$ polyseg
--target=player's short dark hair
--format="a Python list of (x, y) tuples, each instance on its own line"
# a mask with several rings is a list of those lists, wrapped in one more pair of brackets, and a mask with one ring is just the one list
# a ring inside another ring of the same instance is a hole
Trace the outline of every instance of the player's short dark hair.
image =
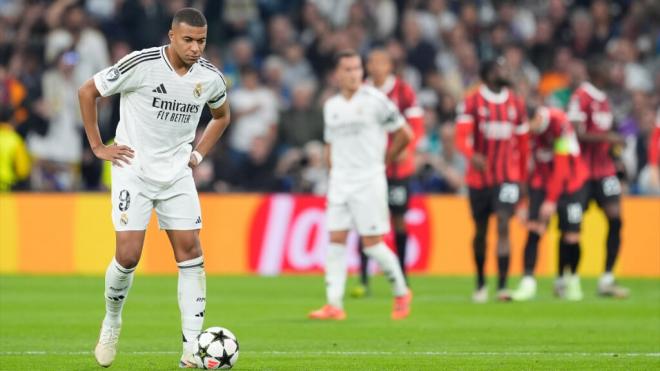
[(606, 78), (608, 75), (609, 64), (605, 57), (601, 55), (592, 57), (588, 60), (586, 65), (589, 78), (590, 79), (602, 78)]
[(203, 13), (198, 10), (194, 8), (182, 8), (176, 12), (172, 20), (172, 26), (181, 23), (185, 23), (191, 26), (196, 27), (202, 27), (207, 26), (207, 21)]
[(356, 57), (360, 57), (360, 54), (356, 51), (352, 49), (344, 49), (346, 50), (341, 50), (336, 53), (335, 54), (333, 60), (333, 64), (335, 68), (339, 65), (340, 61), (345, 58)]
[(492, 59), (488, 59), (481, 63), (479, 71), (479, 76), (482, 81), (487, 81), (488, 77), (494, 69), (503, 64), (503, 58), (501, 57)]
[(370, 56), (375, 53), (383, 53), (390, 61), (392, 63), (394, 62), (392, 56), (387, 49), (387, 48), (381, 45), (373, 47), (371, 50), (370, 49), (368, 55)]

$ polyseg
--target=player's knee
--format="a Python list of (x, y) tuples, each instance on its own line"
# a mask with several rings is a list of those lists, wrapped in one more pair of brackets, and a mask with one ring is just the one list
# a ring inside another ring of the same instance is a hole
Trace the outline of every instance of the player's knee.
[(345, 244), (348, 236), (348, 232), (346, 231), (331, 231), (330, 234), (330, 243), (337, 244)]
[(610, 203), (606, 205), (605, 204), (604, 211), (606, 215), (609, 220), (618, 219), (620, 219), (620, 207), (618, 203)]
[(361, 239), (363, 246), (366, 248), (372, 247), (378, 244), (383, 241), (383, 236), (381, 235), (377, 235), (379, 236), (362, 236)]
[(406, 226), (405, 219), (403, 214), (396, 214), (398, 215), (393, 215), (392, 219), (395, 232), (406, 232)]
[(497, 221), (498, 235), (498, 239), (501, 240), (505, 239), (508, 240), (509, 230), (509, 218), (507, 217), (500, 216), (498, 215)]
[(568, 244), (574, 244), (579, 243), (580, 237), (580, 236), (579, 232), (565, 232), (564, 234), (563, 232), (561, 237), (562, 241)]
[(486, 243), (487, 225), (487, 221), (485, 222), (477, 222), (475, 234), (474, 239), (474, 248), (479, 252), (484, 252)]
[(475, 236), (480, 239), (485, 239), (487, 231), (487, 221), (480, 221), (476, 223), (476, 231)]
[(527, 225), (529, 232), (534, 233), (539, 235), (543, 235), (545, 231), (546, 227), (545, 224), (537, 221), (529, 221)]
[(180, 256), (182, 256), (185, 260), (192, 259), (198, 257), (202, 255), (201, 245), (198, 234), (193, 234), (184, 238), (179, 241), (176, 247)]
[(131, 269), (137, 266), (140, 258), (140, 255), (134, 251), (130, 251), (126, 250), (122, 251), (118, 250), (115, 255), (115, 259), (120, 266), (126, 269)]

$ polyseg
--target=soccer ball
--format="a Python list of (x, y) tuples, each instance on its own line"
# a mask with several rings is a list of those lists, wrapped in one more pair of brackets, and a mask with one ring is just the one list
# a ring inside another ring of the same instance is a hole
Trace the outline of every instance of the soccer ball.
[(200, 333), (194, 346), (194, 357), (198, 367), (206, 369), (231, 369), (235, 364), (239, 355), (239, 344), (235, 335), (227, 329), (222, 327), (211, 327)]

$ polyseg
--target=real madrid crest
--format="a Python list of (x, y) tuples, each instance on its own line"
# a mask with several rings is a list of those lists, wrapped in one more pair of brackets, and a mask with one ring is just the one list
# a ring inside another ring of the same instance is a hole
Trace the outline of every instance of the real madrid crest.
[(121, 225), (127, 225), (128, 221), (128, 216), (126, 212), (122, 213), (120, 217), (120, 221)]
[(193, 94), (195, 98), (200, 98), (202, 94), (202, 85), (201, 83), (197, 83), (195, 86), (194, 91), (193, 89)]

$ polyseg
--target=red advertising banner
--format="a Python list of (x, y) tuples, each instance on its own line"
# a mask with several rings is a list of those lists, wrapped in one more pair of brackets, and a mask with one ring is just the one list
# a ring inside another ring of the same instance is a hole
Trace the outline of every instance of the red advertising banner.
[[(328, 240), (328, 233), (325, 226), (325, 199), (320, 197), (279, 194), (265, 197), (257, 209), (251, 225), (251, 233), (248, 250), (249, 271), (264, 275), (276, 275), (282, 273), (296, 273), (318, 272), (322, 270), (325, 258), (325, 250)], [(421, 198), (412, 198), (411, 207), (406, 216), (406, 221), (409, 231), (409, 238), (407, 244), (408, 251), (406, 263), (411, 271), (426, 271), (429, 263), (430, 235), (430, 225), (425, 204)], [(347, 244), (349, 269), (356, 270), (359, 264), (358, 249), (358, 235), (350, 232)], [(393, 246), (393, 238), (391, 233), (386, 238), (387, 245)], [(376, 269), (372, 262), (370, 269)]]

